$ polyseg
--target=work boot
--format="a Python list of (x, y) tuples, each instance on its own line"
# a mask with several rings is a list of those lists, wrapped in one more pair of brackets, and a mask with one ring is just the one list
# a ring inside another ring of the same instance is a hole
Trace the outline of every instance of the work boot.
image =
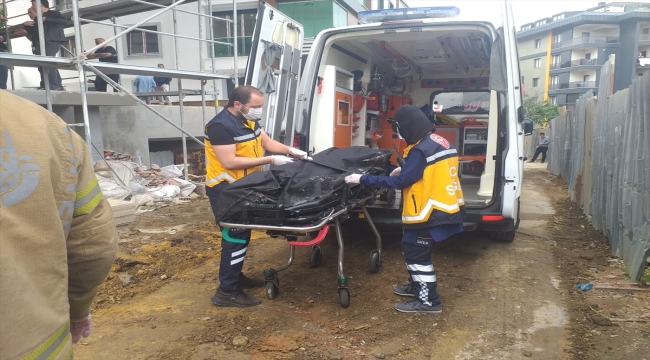
[(411, 285), (409, 283), (408, 285), (398, 286), (393, 286), (393, 292), (398, 295), (403, 296), (409, 297), (413, 297), (415, 296), (414, 291)]
[(246, 276), (242, 273), (240, 273), (239, 278), (239, 286), (242, 288), (248, 289), (257, 288), (261, 288), (265, 286), (265, 281), (261, 279), (256, 279), (258, 278), (253, 279)]
[(240, 289), (236, 290), (231, 293), (226, 293), (219, 289), (211, 299), (212, 303), (219, 306), (242, 307), (250, 307), (255, 306), (261, 304), (261, 299), (250, 296)]
[(429, 313), (436, 314), (442, 312), (442, 304), (434, 305), (427, 305), (423, 303), (418, 299), (414, 299), (408, 301), (395, 304), (394, 309), (401, 312), (412, 313)]

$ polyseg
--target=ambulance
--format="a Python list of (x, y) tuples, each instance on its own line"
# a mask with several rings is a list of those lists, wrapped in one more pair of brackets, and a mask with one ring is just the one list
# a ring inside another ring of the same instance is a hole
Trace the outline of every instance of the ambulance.
[[(513, 16), (508, 2), (504, 2), (502, 11), (503, 27), (497, 28), (489, 21), (464, 21), (457, 7), (443, 6), (420, 8), (405, 8), (359, 12), (358, 19), (363, 24), (322, 30), (313, 40), (307, 54), (302, 54), (305, 47), (303, 26), (265, 3), (260, 5), (245, 77), (245, 84), (256, 86), (265, 93), (266, 103), (261, 124), (270, 137), (314, 154), (332, 147), (364, 146), (394, 150), (393, 165), (398, 167), (398, 156), (407, 145), (392, 130), (389, 121), (401, 105), (410, 104), (419, 107), (435, 125), (437, 133), (458, 148), (460, 180), (467, 212), (465, 231), (483, 230), (499, 241), (513, 242), (518, 225), (524, 161), (524, 136), (532, 133), (532, 122), (524, 116), (520, 73)], [(374, 222), (398, 228), (401, 223), (400, 192), (390, 191), (368, 208)]]

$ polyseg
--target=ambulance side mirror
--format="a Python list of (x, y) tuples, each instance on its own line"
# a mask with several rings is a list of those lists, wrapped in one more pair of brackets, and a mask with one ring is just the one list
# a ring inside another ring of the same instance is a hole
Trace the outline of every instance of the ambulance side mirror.
[(524, 118), (522, 122), (525, 137), (533, 134), (534, 125), (531, 119), (529, 118)]

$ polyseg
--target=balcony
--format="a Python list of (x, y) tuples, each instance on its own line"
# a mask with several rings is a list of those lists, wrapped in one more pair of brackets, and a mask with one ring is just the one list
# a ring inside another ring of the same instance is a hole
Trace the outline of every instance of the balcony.
[(595, 58), (591, 59), (587, 59), (581, 58), (583, 59), (579, 59), (562, 63), (556, 64), (551, 64), (551, 65), (550, 69), (553, 70), (572, 67), (583, 66), (590, 66), (597, 65), (597, 59)]
[(639, 34), (638, 40), (641, 42), (650, 42), (650, 34)]
[(550, 84), (549, 86), (549, 90), (575, 89), (580, 88), (595, 88), (596, 86), (596, 82), (594, 81), (575, 81), (577, 82), (573, 82), (554, 84)]
[(592, 44), (619, 43), (619, 37), (591, 37), (584, 36), (586, 37), (582, 37), (574, 38), (569, 40), (558, 42), (552, 44), (552, 49), (554, 49), (576, 45), (585, 44)]

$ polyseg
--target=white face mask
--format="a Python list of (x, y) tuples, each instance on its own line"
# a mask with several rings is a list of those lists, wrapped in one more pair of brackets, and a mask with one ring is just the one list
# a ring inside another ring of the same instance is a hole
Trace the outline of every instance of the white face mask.
[(262, 108), (248, 108), (248, 113), (242, 113), (240, 109), (240, 112), (245, 119), (250, 120), (256, 121), (261, 119), (263, 110)]

